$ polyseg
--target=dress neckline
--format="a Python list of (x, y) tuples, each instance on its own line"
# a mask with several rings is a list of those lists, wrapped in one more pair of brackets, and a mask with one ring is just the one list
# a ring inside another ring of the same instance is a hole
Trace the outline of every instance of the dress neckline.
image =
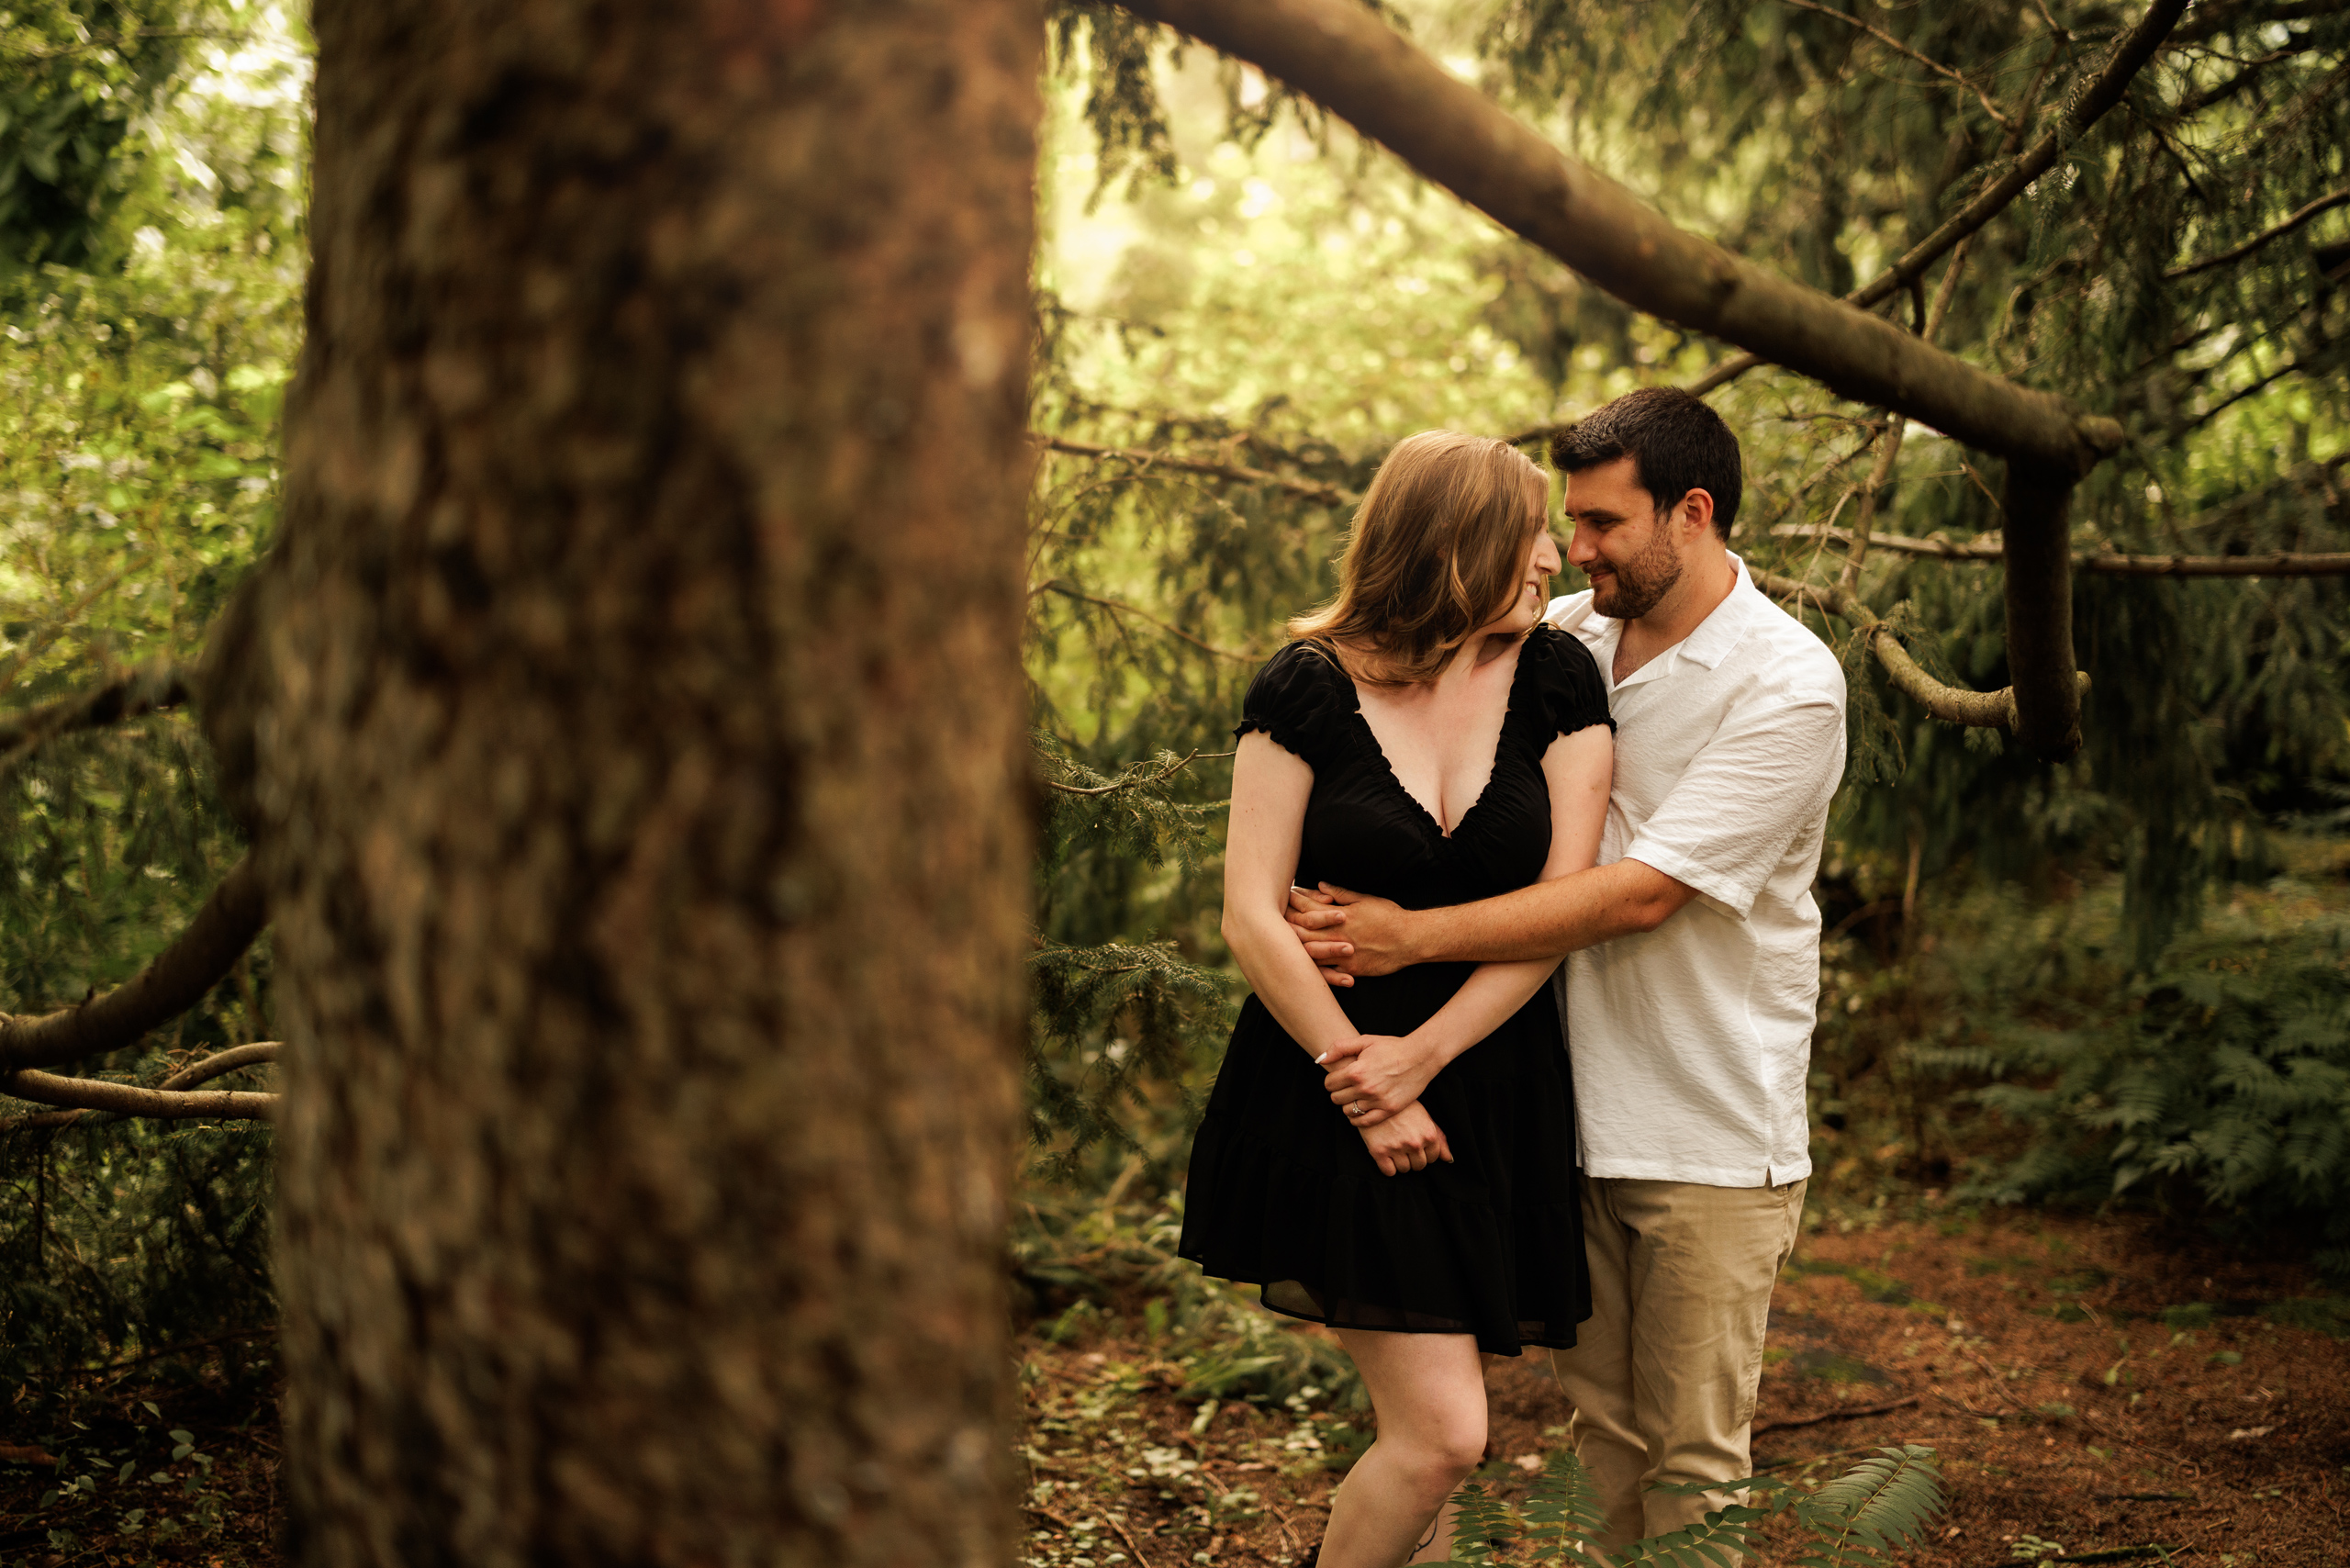
[(1438, 838), (1449, 844), (1489, 798), (1508, 736), (1510, 716), (1516, 706), (1518, 689), (1526, 668), (1525, 651), (1543, 624), (1539, 622), (1518, 639), (1512, 673), (1487, 774), (1479, 791), (1449, 831), (1432, 810), (1403, 784), (1377, 734), (1362, 710), (1360, 689), (1344, 666), (1333, 656), (1329, 661), (1335, 673), (1346, 683), (1355, 700), (1351, 712), (1394, 791), (1411, 804), (1422, 820), (1436, 830)]

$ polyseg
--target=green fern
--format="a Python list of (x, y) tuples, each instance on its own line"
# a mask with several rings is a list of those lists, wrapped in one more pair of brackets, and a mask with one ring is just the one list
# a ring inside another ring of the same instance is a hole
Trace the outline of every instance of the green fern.
[(1811, 1537), (1796, 1561), (1799, 1568), (1884, 1568), (1900, 1550), (1921, 1542), (1926, 1523), (1945, 1506), (1933, 1450), (1908, 1444), (1883, 1450), (1812, 1493), (1781, 1478), (1756, 1475), (1721, 1483), (1661, 1484), (1651, 1489), (1684, 1497), (1727, 1491), (1750, 1499), (1708, 1512), (1701, 1522), (1607, 1552), (1606, 1513), (1590, 1474), (1572, 1452), (1551, 1453), (1526, 1504), (1516, 1509), (1472, 1483), (1454, 1500), (1457, 1512), (1452, 1565), (1491, 1565), (1506, 1544), (1522, 1538), (1535, 1550), (1528, 1562), (1541, 1568), (1576, 1568), (1594, 1561), (1619, 1568), (1732, 1568), (1741, 1555), (1754, 1551), (1762, 1526), (1777, 1517), (1789, 1516)]

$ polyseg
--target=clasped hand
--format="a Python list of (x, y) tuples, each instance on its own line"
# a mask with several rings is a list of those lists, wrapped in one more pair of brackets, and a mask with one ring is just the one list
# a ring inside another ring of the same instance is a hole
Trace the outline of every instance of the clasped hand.
[(1416, 1103), (1443, 1065), (1433, 1044), (1418, 1037), (1364, 1035), (1336, 1044), (1315, 1059), (1326, 1068), (1325, 1086), (1332, 1101), (1362, 1128), (1373, 1127)]
[(1389, 1176), (1423, 1170), (1437, 1160), (1454, 1161), (1445, 1137), (1424, 1107), (1416, 1103), (1371, 1127), (1360, 1127), (1360, 1134), (1382, 1174)]

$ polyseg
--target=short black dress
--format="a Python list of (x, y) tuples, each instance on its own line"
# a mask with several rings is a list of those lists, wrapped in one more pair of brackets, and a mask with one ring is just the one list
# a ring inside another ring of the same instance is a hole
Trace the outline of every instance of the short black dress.
[[(1264, 1304), (1286, 1314), (1348, 1328), (1473, 1334), (1483, 1351), (1516, 1355), (1524, 1344), (1567, 1348), (1591, 1307), (1579, 1213), (1571, 1076), (1551, 987), (1546, 985), (1498, 1029), (1441, 1070), (1421, 1096), (1455, 1157), (1417, 1172), (1382, 1176), (1350, 1121), (1328, 1098), (1321, 1069), (1253, 995), (1243, 1005), (1192, 1150), (1180, 1253), (1216, 1276), (1261, 1285)], [(1249, 686), (1237, 734), (1259, 730), (1314, 768), (1295, 882), (1326, 881), (1418, 909), (1482, 900), (1536, 881), (1550, 848), (1550, 808), (1540, 759), (1555, 736), (1611, 722), (1600, 673), (1580, 641), (1543, 624), (1522, 644), (1490, 782), (1449, 835), (1397, 779), (1360, 710), (1353, 682), (1320, 648), (1295, 643), (1273, 656)], [(1442, 962), (1364, 980), (1333, 992), (1357, 1030), (1403, 1036), (1437, 1014), (1476, 966)]]

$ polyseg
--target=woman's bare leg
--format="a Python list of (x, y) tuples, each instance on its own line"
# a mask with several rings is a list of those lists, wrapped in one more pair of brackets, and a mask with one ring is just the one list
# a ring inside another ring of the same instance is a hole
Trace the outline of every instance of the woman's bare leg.
[(1335, 1495), (1329, 1525), (1320, 1552), (1319, 1568), (1397, 1568), (1407, 1562), (1443, 1561), (1450, 1543), (1432, 1529), (1446, 1500), (1483, 1458), (1486, 1434), (1486, 1403), (1482, 1361), (1473, 1338), (1467, 1335), (1400, 1333), (1343, 1329), (1337, 1335), (1361, 1373), (1377, 1415), (1378, 1437)]

